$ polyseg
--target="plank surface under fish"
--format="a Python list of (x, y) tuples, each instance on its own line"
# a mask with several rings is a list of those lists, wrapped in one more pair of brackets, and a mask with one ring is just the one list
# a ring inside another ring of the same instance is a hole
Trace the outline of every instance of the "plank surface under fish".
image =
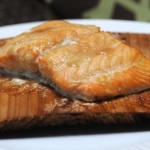
[[(150, 89), (139, 93), (126, 96), (119, 97), (113, 98), (99, 102), (85, 102), (77, 100), (69, 100), (60, 96), (52, 89), (35, 82), (24, 79), (14, 78), (9, 77), (1, 75), (0, 80), (0, 126), (1, 130), (6, 129), (13, 129), (33, 127), (38, 126), (53, 125), (66, 124), (87, 123), (110, 124), (131, 123), (135, 123), (150, 122)], [(148, 34), (115, 33), (113, 35), (118, 38), (122, 40), (126, 43), (131, 46), (140, 49), (150, 59), (150, 35)], [(5, 42), (5, 40), (1, 40), (0, 44), (3, 45)]]

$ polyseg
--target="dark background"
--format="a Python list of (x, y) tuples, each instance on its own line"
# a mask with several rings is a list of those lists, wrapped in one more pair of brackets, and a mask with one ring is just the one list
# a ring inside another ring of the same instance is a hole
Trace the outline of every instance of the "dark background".
[[(102, 2), (102, 0), (51, 0), (0, 0), (0, 26), (19, 23), (48, 20), (61, 19), (70, 19), (81, 18), (85, 18), (83, 14), (87, 11), (91, 9), (96, 7), (98, 4)], [(107, 19), (116, 19), (133, 20), (137, 20), (135, 12), (134, 12), (130, 9), (129, 9), (118, 3), (116, 3), (111, 15), (109, 18), (105, 18)], [(146, 21), (150, 21), (150, 0), (130, 0), (136, 5), (140, 5), (141, 3), (141, 9), (142, 7), (142, 2), (145, 1), (149, 2), (149, 12), (148, 10), (149, 16), (146, 12), (147, 18), (143, 17), (144, 20), (142, 20), (142, 17), (141, 18), (142, 21)], [(95, 18), (94, 16), (92, 17), (85, 17), (88, 18)], [(99, 14), (102, 14), (100, 13), (104, 10), (100, 10)], [(106, 9), (108, 8), (103, 8)], [(101, 18), (103, 17), (98, 17)]]

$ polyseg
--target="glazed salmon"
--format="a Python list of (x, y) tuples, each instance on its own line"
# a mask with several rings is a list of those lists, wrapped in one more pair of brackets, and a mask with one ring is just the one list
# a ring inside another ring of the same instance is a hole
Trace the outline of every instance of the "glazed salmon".
[(101, 100), (101, 99), (134, 93), (150, 88), (150, 60), (146, 57), (139, 50), (129, 47), (106, 32), (101, 32), (98, 27), (92, 26), (82, 26), (60, 21), (56, 21), (52, 22), (49, 22), (38, 27), (34, 28), (30, 31), (22, 34), (13, 39), (8, 41), (0, 50), (0, 60), (1, 72), (17, 74), (31, 78), (36, 78), (40, 82), (48, 84), (52, 87), (59, 93), (64, 96), (74, 99), (80, 99), (88, 101)]
[(45, 77), (53, 82), (53, 87), (57, 89), (61, 94), (66, 95), (73, 98), (83, 99), (88, 101), (92, 100), (101, 99), (112, 97), (119, 95), (124, 95), (137, 92), (146, 89), (150, 88), (150, 60), (145, 57), (141, 52), (124, 44), (120, 41), (114, 38), (108, 33), (102, 32), (99, 33), (87, 34), (79, 37), (77, 44), (65, 46), (57, 49), (46, 55), (40, 59), (39, 68), (40, 71)]
[(17, 36), (11, 40), (7, 41), (7, 42), (0, 50), (0, 63), (2, 67), (14, 70), (20, 71), (24, 71), (24, 70), (32, 72), (38, 72), (38, 65), (37, 67), (39, 57), (49, 52), (56, 47), (66, 45), (71, 43), (72, 44), (76, 42), (72, 39), (77, 39), (79, 34), (80, 35), (87, 33), (92, 33), (99, 32), (100, 28), (95, 26), (89, 25), (85, 26), (81, 25), (73, 24), (63, 21), (52, 21), (45, 23), (34, 28), (18, 36)]

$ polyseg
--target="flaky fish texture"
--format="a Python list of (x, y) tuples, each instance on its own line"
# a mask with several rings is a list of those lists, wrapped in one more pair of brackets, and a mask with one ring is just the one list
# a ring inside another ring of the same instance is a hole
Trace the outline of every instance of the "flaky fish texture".
[(80, 99), (88, 101), (100, 100), (107, 98), (123, 95), (134, 93), (150, 88), (150, 60), (139, 51), (126, 45), (122, 42), (112, 37), (109, 33), (100, 31), (99, 27), (73, 24), (63, 21), (51, 21), (34, 28), (29, 31), (22, 34), (7, 42), (0, 50), (0, 62), (1, 72), (6, 73), (18, 74), (22, 76), (26, 76), (28, 78), (32, 78), (36, 77), (39, 81), (50, 85), (58, 92), (62, 95), (74, 99)]

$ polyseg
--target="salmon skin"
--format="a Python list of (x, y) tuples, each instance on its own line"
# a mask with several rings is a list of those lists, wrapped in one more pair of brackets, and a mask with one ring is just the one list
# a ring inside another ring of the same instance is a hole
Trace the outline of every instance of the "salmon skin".
[(1, 73), (5, 73), (22, 76), (26, 76), (28, 78), (36, 78), (40, 82), (48, 84), (63, 96), (75, 99), (81, 99), (87, 101), (101, 100), (107, 98), (134, 93), (150, 88), (150, 60), (142, 53), (138, 50), (128, 46), (111, 36), (109, 33), (100, 31), (99, 27), (73, 24), (63, 21), (51, 21), (30, 30), (8, 41), (0, 50), (0, 61)]

